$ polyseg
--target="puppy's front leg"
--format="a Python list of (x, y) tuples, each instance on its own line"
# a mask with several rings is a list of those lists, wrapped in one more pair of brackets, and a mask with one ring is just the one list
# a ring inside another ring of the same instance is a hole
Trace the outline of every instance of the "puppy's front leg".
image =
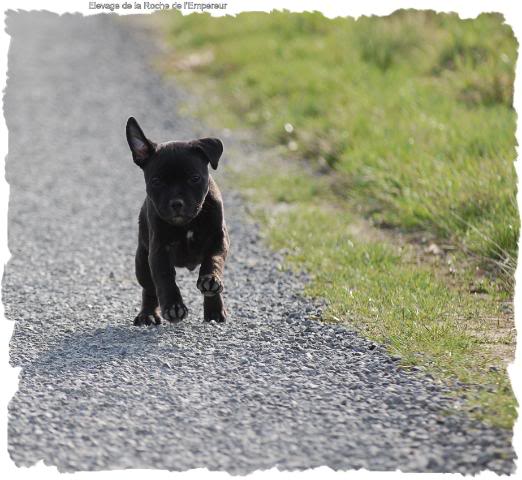
[(200, 267), (199, 276), (197, 283), (198, 288), (204, 296), (204, 320), (209, 321), (214, 320), (218, 322), (222, 322), (226, 321), (227, 313), (223, 301), (221, 293), (223, 289), (223, 271), (229, 245), (229, 240), (226, 228), (223, 228), (222, 232), (214, 238), (204, 256)]
[(163, 318), (171, 322), (176, 322), (180, 321), (187, 316), (188, 310), (184, 304), (182, 298), (180, 291), (175, 281), (176, 273), (168, 252), (166, 246), (159, 242), (155, 242), (153, 238), (151, 242), (151, 247), (149, 251), (149, 263), (153, 280), (155, 287)]

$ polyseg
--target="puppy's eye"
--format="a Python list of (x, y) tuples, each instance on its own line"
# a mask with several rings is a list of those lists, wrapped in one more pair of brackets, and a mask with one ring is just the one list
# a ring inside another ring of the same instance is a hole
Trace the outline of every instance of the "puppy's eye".
[(192, 176), (191, 176), (189, 180), (190, 180), (191, 183), (198, 183), (200, 181), (201, 177), (198, 175), (194, 175)]
[(149, 183), (154, 186), (157, 186), (161, 184), (161, 180), (157, 177), (153, 177), (150, 181)]

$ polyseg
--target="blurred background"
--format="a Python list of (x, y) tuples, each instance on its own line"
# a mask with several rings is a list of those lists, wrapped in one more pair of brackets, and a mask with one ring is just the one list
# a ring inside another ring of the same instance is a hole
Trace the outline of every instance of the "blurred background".
[(519, 224), (515, 196), (515, 114), (512, 105), (517, 44), (512, 31), (499, 14), (484, 14), (473, 20), (460, 20), (456, 14), (438, 14), (432, 11), (400, 10), (388, 17), (338, 18), (331, 20), (318, 13), (242, 13), (236, 17), (212, 18), (207, 15), (168, 15), (168, 35), (175, 54), (182, 57), (170, 65), (173, 70), (190, 70), (216, 79), (221, 98), (242, 123), (253, 127), (267, 142), (283, 144), (298, 157), (344, 180), (340, 195), (364, 201), (366, 212), (379, 223), (434, 230), (438, 235), (454, 239), (472, 252), (496, 262), (512, 276), (515, 263)]

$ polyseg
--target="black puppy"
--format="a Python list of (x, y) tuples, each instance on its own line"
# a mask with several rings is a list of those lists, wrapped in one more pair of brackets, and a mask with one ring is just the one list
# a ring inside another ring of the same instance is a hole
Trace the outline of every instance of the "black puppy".
[(139, 238), (135, 261), (137, 279), (142, 288), (142, 304), (140, 312), (134, 321), (135, 325), (161, 324), (158, 307), (163, 318), (171, 322), (181, 321), (188, 313), (175, 279), (175, 267), (185, 267), (191, 270), (200, 265), (197, 286), (204, 296), (204, 321), (224, 322), (227, 318), (221, 293), (223, 289), (223, 269), (229, 245), (229, 238), (224, 219), (223, 205), (220, 191), (208, 171), (208, 163), (216, 170), (223, 148), (221, 141), (215, 138), (206, 138), (185, 142), (174, 141), (158, 144), (147, 139), (136, 120), (130, 116), (126, 126), (126, 135), (134, 161), (144, 172), (147, 196), (139, 213)]

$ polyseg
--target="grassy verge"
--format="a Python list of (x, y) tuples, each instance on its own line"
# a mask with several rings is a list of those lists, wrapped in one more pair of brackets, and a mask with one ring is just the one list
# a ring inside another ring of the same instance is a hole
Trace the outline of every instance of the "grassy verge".
[(515, 264), (519, 227), (515, 195), (515, 111), (511, 108), (517, 44), (512, 32), (499, 15), (485, 14), (474, 20), (461, 20), (456, 16), (431, 12), (400, 11), (389, 17), (325, 19), (320, 13), (292, 14), (287, 12), (247, 13), (234, 17), (187, 16), (173, 15), (170, 19), (169, 36), (176, 53), (188, 54), (180, 67), (215, 79), (220, 96), (241, 124), (255, 128), (268, 142), (286, 145), (294, 155), (336, 175), (339, 195), (352, 199), (365, 206), (365, 212), (376, 222), (408, 228), (429, 230), (494, 263), (511, 278)]
[[(511, 103), (516, 44), (511, 31), (497, 15), (483, 15), (472, 21), (462, 21), (451, 15), (405, 11), (386, 18), (340, 19), (328, 20), (317, 14), (242, 14), (238, 18), (168, 15), (162, 17), (173, 54), (162, 66), (195, 91), (204, 87), (206, 117), (231, 127), (250, 127), (264, 143), (283, 147), (280, 161), (264, 161), (256, 168), (233, 173), (252, 202), (271, 246), (285, 251), (289, 268), (305, 269), (313, 275), (306, 293), (329, 301), (325, 320), (349, 323), (367, 336), (388, 345), (390, 351), (402, 357), (403, 367), (419, 366), (444, 381), (460, 380), (469, 395), (469, 408), (479, 418), (509, 428), (515, 417), (515, 402), (505, 368), (513, 353), (514, 333), (510, 298), (519, 226), (515, 199), (514, 144), (515, 117)], [(371, 224), (400, 226), (401, 231), (415, 230), (452, 245), (451, 253), (429, 255), (403, 237), (376, 229)], [(304, 159), (311, 170), (300, 166)]]
[(270, 174), (263, 168), (253, 174), (238, 173), (235, 177), (252, 203), (257, 206), (256, 215), (263, 226), (270, 247), (286, 252), (287, 267), (306, 270), (313, 275), (305, 293), (313, 297), (326, 299), (328, 307), (324, 314), (324, 321), (348, 323), (364, 335), (386, 345), (392, 354), (400, 356), (403, 368), (418, 367), (455, 386), (455, 393), (468, 395), (468, 410), (477, 417), (503, 427), (511, 427), (516, 415), (516, 404), (505, 367), (511, 358), (514, 341), (513, 321), (509, 314), (510, 300), (486, 278), (481, 285), (481, 291), (489, 294), (470, 293), (469, 285), (475, 282), (475, 277), (469, 268), (445, 269), (448, 260), (455, 265), (466, 261), (458, 252), (438, 259), (438, 263), (418, 261), (417, 246), (387, 238), (360, 220), (354, 210), (331, 203), (331, 190), (315, 178), (295, 168), (277, 168), (269, 164)]

